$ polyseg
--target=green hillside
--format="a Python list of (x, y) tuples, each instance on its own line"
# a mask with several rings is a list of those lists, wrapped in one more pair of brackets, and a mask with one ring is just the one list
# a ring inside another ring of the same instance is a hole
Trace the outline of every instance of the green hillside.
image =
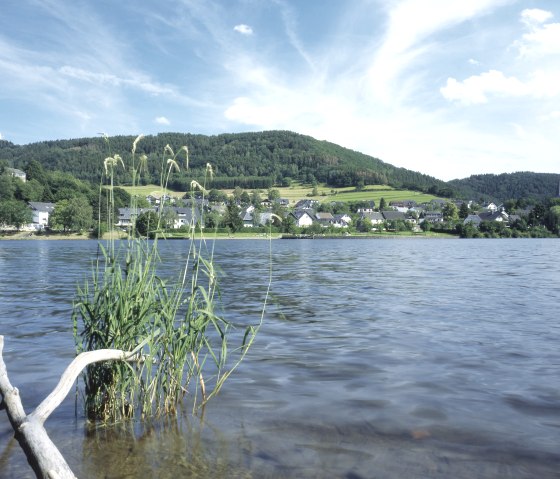
[[(287, 184), (288, 179), (304, 183), (323, 183), (332, 187), (343, 187), (363, 185), (387, 185), (397, 188), (405, 188), (449, 197), (453, 193), (445, 182), (421, 173), (393, 166), (373, 157), (324, 141), (287, 131), (268, 131), (252, 133), (226, 134), (213, 136), (172, 133), (167, 133), (145, 137), (138, 145), (137, 153), (148, 155), (148, 172), (145, 183), (159, 183), (162, 165), (166, 160), (161, 156), (166, 144), (176, 152), (184, 145), (189, 146), (189, 170), (174, 176), (172, 187), (177, 190), (186, 189), (192, 178), (202, 177), (207, 163), (212, 164), (215, 174), (214, 184), (216, 188), (267, 188), (273, 185)], [(102, 137), (42, 142), (20, 146), (4, 141), (0, 141), (0, 159), (5, 159), (14, 167), (22, 169), (32, 160), (38, 161), (47, 170), (65, 171), (80, 179), (97, 183), (102, 172), (103, 159), (114, 152), (120, 153), (125, 161), (135, 137), (131, 136), (111, 137), (108, 146)], [(121, 171), (119, 181), (125, 183), (130, 180), (125, 171)]]

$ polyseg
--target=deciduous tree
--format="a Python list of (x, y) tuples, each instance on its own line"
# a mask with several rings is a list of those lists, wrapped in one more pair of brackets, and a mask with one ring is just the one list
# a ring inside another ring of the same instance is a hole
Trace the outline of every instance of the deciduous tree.
[(243, 220), (239, 215), (240, 211), (237, 205), (234, 200), (229, 200), (227, 206), (223, 221), (225, 227), (229, 228), (233, 232), (240, 230), (243, 226)]
[(446, 221), (455, 221), (457, 220), (459, 216), (458, 214), (459, 212), (457, 207), (454, 203), (450, 202), (446, 202), (442, 209), (443, 219)]
[(135, 224), (136, 230), (138, 234), (142, 237), (147, 237), (151, 236), (151, 233), (158, 229), (159, 223), (158, 215), (153, 211), (149, 210), (142, 213), (137, 217)]
[(79, 196), (62, 200), (56, 203), (54, 211), (50, 216), (49, 221), (49, 225), (55, 229), (62, 229), (65, 231), (81, 231), (91, 229), (93, 218), (93, 209), (86, 197), (82, 196)]
[(0, 175), (0, 201), (6, 200), (10, 200), (14, 199), (15, 187), (12, 176), (4, 172), (4, 174)]
[(6, 225), (15, 227), (18, 231), (23, 226), (32, 222), (33, 218), (32, 212), (24, 202), (16, 200), (6, 200), (4, 201), (0, 201), (0, 225)]

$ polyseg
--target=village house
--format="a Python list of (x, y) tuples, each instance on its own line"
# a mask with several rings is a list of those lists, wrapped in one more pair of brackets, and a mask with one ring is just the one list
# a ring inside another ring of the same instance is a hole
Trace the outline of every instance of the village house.
[(326, 227), (330, 226), (334, 221), (334, 218), (332, 214), (328, 212), (319, 212), (315, 214), (315, 219), (321, 226)]
[(334, 219), (332, 224), (334, 227), (341, 228), (347, 228), (351, 225), (352, 219), (349, 215), (344, 213), (345, 214), (338, 214), (333, 216)]
[[(197, 224), (201, 223), (201, 217), (200, 212), (198, 208), (186, 207), (165, 207), (163, 213), (165, 216), (165, 211), (170, 211), (176, 215), (174, 219), (174, 223), (173, 228), (176, 229), (183, 227), (192, 227)], [(200, 227), (205, 227), (202, 223)]]
[(393, 201), (389, 202), (389, 206), (393, 208), (400, 212), (406, 213), (409, 209), (414, 207), (418, 204), (415, 201), (411, 200), (405, 200), (401, 201)]
[(254, 206), (251, 205), (241, 210), (239, 214), (243, 222), (243, 227), (253, 227), (254, 225), (254, 216), (253, 214), (255, 210)]
[(491, 221), (504, 222), (508, 222), (509, 216), (505, 211), (494, 211), (492, 212), (482, 212), (478, 214), (482, 221)]
[(244, 227), (265, 226), (273, 222), (273, 214), (272, 210), (268, 209), (263, 211), (256, 212), (254, 206), (250, 206), (243, 209), (240, 213), (240, 217), (242, 218)]
[[(167, 212), (173, 220), (173, 224), (169, 227), (176, 229), (186, 226), (192, 226), (201, 222), (201, 215), (198, 208), (169, 206), (162, 209), (162, 216), (166, 218)], [(151, 211), (157, 214), (159, 211), (159, 207), (151, 208), (131, 208), (127, 207), (118, 209), (119, 215), (117, 221), (116, 226), (124, 228), (130, 227), (138, 216), (146, 212)]]
[(478, 214), (470, 214), (464, 219), (463, 224), (465, 224), (465, 225), (469, 223), (478, 228), (482, 220)]
[(163, 203), (165, 203), (169, 202), (175, 205), (176, 199), (167, 194), (152, 193), (152, 194), (146, 196), (146, 200), (152, 205), (157, 206)]
[(134, 221), (136, 217), (145, 212), (152, 211), (156, 212), (154, 208), (132, 208), (127, 207), (123, 208), (118, 208), (118, 218), (116, 224), (116, 226), (124, 228), (130, 227)]
[(405, 213), (399, 211), (391, 210), (385, 210), (381, 212), (381, 213), (385, 221), (399, 221), (397, 220), (405, 221), (406, 217)]
[[(210, 208), (210, 203), (208, 199), (207, 198), (203, 198), (195, 197), (196, 198), (191, 198), (183, 199), (179, 202), (179, 206), (181, 204), (185, 207), (191, 207), (202, 209)], [(173, 204), (177, 204), (177, 203), (173, 201), (172, 200)]]
[(295, 209), (312, 209), (318, 206), (319, 205), (319, 201), (310, 199), (302, 199), (297, 202), (295, 206)]
[(9, 168), (9, 167), (5, 169), (7, 173), (16, 178), (18, 178), (24, 182), (26, 182), (26, 173), (23, 171), (19, 169), (13, 168)]
[(374, 212), (365, 212), (361, 213), (360, 218), (360, 219), (365, 220), (369, 220), (372, 226), (373, 227), (384, 222), (385, 220), (382, 213), (373, 211)]
[(444, 222), (443, 213), (440, 211), (428, 211), (424, 212), (424, 220), (430, 223), (437, 223)]
[(294, 217), (297, 227), (307, 227), (312, 225), (314, 220), (314, 214), (313, 210), (307, 209), (297, 209), (290, 213)]
[(33, 215), (33, 223), (29, 226), (36, 230), (42, 230), (48, 227), (49, 221), (49, 217), (53, 212), (55, 207), (55, 203), (41, 202), (29, 202), (28, 204), (32, 211)]
[(375, 202), (374, 200), (370, 200), (363, 203), (363, 206), (359, 207), (356, 212), (359, 213), (370, 213), (375, 211)]
[(514, 220), (504, 211), (498, 211), (492, 212), (489, 211), (476, 214), (471, 214), (467, 216), (463, 222), (463, 224), (471, 223), (474, 227), (479, 227), (482, 221), (492, 221), (503, 222), (508, 223)]
[(264, 211), (260, 213), (259, 218), (259, 224), (263, 226), (267, 226), (269, 224), (273, 223), (273, 212), (271, 211)]

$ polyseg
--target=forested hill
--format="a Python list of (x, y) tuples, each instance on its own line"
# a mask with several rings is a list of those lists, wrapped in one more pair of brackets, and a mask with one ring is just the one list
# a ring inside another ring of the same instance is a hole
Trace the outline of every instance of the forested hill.
[[(224, 134), (213, 136), (175, 133), (165, 133), (154, 136), (146, 136), (138, 145), (137, 154), (147, 154), (149, 173), (145, 182), (159, 182), (165, 145), (170, 145), (176, 153), (185, 144), (189, 150), (189, 172), (174, 176), (175, 187), (182, 188), (194, 177), (202, 177), (207, 163), (212, 165), (215, 174), (214, 187), (219, 188), (238, 186), (246, 188), (264, 188), (277, 184), (283, 184), (290, 179), (311, 183), (315, 181), (325, 183), (331, 186), (357, 186), (361, 184), (385, 184), (393, 186), (425, 191), (449, 197), (454, 193), (445, 182), (421, 173), (393, 166), (378, 159), (325, 141), (287, 131), (267, 131), (251, 133)], [(102, 174), (104, 158), (118, 152), (126, 162), (135, 136), (110, 137), (108, 144), (102, 137), (40, 142), (21, 146), (0, 140), (0, 160), (7, 160), (11, 166), (24, 170), (31, 160), (36, 160), (47, 170), (57, 170), (69, 173), (80, 179), (97, 182)], [(130, 180), (123, 170), (118, 180), (126, 182)]]
[(500, 201), (504, 201), (510, 199), (533, 198), (536, 200), (542, 200), (546, 198), (558, 196), (559, 190), (560, 174), (524, 172), (513, 173), (473, 175), (465, 179), (451, 181), (448, 183), (462, 193), (462, 195), (472, 198), (477, 198), (481, 195)]

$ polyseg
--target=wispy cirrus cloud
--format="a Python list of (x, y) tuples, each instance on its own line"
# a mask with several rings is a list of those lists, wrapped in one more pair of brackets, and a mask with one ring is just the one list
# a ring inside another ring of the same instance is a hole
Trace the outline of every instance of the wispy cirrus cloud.
[(368, 75), (372, 93), (379, 100), (386, 98), (392, 99), (405, 96), (402, 90), (402, 76), (406, 73), (411, 74), (411, 67), (440, 47), (433, 36), (471, 19), (478, 17), (507, 2), (509, 0), (474, 0), (467, 2), (450, 2), (446, 0), (405, 0), (398, 2), (388, 2), (387, 13), (387, 27), (381, 43), (374, 56)]
[(63, 66), (58, 70), (62, 75), (70, 77), (74, 79), (85, 81), (92, 84), (99, 85), (108, 85), (116, 87), (127, 87), (136, 89), (154, 95), (167, 95), (175, 97), (177, 93), (173, 87), (162, 85), (152, 81), (144, 75), (137, 73), (130, 78), (123, 78), (111, 73), (94, 72), (69, 66)]

